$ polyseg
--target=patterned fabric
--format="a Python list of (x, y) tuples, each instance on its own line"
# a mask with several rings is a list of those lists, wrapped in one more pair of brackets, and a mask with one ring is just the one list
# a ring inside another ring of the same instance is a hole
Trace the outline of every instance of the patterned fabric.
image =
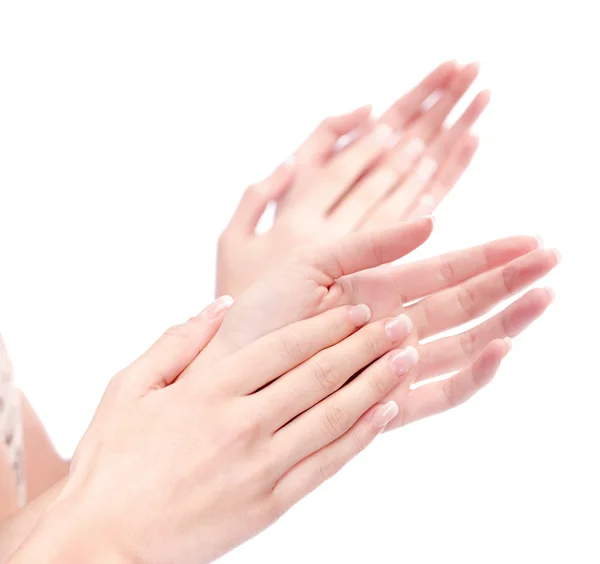
[(12, 367), (2, 338), (0, 335), (0, 439), (4, 444), (11, 464), (14, 470), (16, 480), (19, 506), (23, 505), (26, 499), (25, 482), (23, 463), (23, 428), (20, 410), (20, 394), (14, 383)]

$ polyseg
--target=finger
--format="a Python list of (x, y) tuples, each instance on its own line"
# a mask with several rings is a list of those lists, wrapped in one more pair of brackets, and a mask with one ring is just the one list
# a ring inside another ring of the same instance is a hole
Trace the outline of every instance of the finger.
[(396, 346), (407, 337), (412, 329), (412, 323), (407, 315), (403, 314), (396, 318), (370, 324), (337, 344), (320, 352), (257, 394), (254, 400), (260, 403), (258, 410), (268, 414), (274, 432), (297, 416), (340, 389), (351, 377)]
[(272, 443), (279, 462), (282, 474), (289, 468), (308, 456), (336, 440), (350, 429), (365, 412), (389, 393), (402, 381), (418, 361), (418, 353), (414, 347), (410, 346), (403, 349), (393, 351), (381, 358), (364, 371), (354, 380), (292, 421), (273, 435)]
[(225, 232), (233, 234), (239, 233), (245, 235), (254, 233), (256, 226), (268, 203), (281, 197), (291, 185), (293, 180), (295, 167), (290, 163), (282, 163), (269, 177), (261, 182), (249, 186), (244, 193), (232, 218)]
[(465, 332), (427, 343), (419, 347), (420, 363), (419, 361), (417, 381), (421, 381), (453, 372), (471, 364), (481, 353), (487, 345), (495, 339), (514, 338), (527, 328), (530, 324), (541, 316), (553, 300), (553, 292), (549, 289), (537, 288), (530, 291), (503, 310), (489, 319)]
[(302, 250), (297, 253), (292, 262), (313, 268), (321, 274), (323, 279), (316, 282), (326, 285), (331, 285), (337, 278), (355, 272), (388, 263), (406, 255), (424, 242), (432, 232), (433, 224), (430, 218), (422, 218), (412, 222), (407, 222), (387, 229), (369, 233), (358, 233), (350, 235), (333, 243), (324, 245), (317, 249)]
[(454, 286), (476, 276), (506, 264), (539, 248), (541, 240), (532, 236), (523, 235), (508, 237), (472, 247), (403, 265), (393, 267), (395, 281), (402, 292), (406, 301), (412, 301)]
[(148, 351), (130, 365), (123, 373), (136, 391), (143, 394), (151, 390), (166, 387), (173, 383), (182, 372), (211, 340), (215, 335), (221, 325), (226, 312), (234, 302), (230, 296), (221, 296), (199, 314), (181, 325), (177, 325), (168, 329), (158, 341), (152, 345)]
[(335, 297), (335, 305), (358, 303), (368, 303), (372, 309), (373, 317), (378, 320), (381, 316), (388, 316), (407, 303), (455, 285), (475, 276), (504, 264), (535, 249), (540, 245), (536, 238), (527, 236), (516, 236), (492, 242), (482, 245), (403, 265), (395, 265), (369, 270), (341, 278), (330, 289), (329, 294)]
[(294, 162), (300, 166), (317, 166), (326, 161), (333, 152), (337, 141), (342, 136), (363, 125), (369, 120), (371, 113), (371, 106), (364, 106), (349, 113), (342, 115), (329, 117), (322, 121), (319, 125), (294, 154)]
[(301, 461), (282, 476), (273, 488), (273, 495), (279, 506), (286, 510), (302, 499), (329, 478), (333, 476), (353, 458), (366, 448), (385, 428), (388, 423), (394, 419), (398, 412), (398, 405), (391, 401), (384, 404), (379, 404), (375, 406), (361, 417), (350, 430), (335, 441)]
[(421, 106), (427, 99), (431, 95), (438, 90), (446, 86), (449, 81), (456, 73), (457, 67), (455, 61), (447, 61), (440, 65), (428, 75), (416, 86), (398, 100), (380, 117), (379, 122), (388, 124), (395, 130), (400, 129), (408, 123), (415, 113), (419, 111)]
[(556, 250), (539, 249), (516, 259), (508, 264), (470, 279), (455, 287), (439, 292), (416, 303), (407, 308), (420, 339), (426, 338), (440, 332), (460, 325), (481, 316), (498, 303), (525, 288), (551, 271), (559, 263), (559, 256)]
[[(376, 166), (359, 180), (331, 212), (328, 221), (332, 229), (336, 232), (343, 230), (348, 231), (354, 231), (361, 228), (376, 206), (398, 183), (400, 176), (399, 171), (395, 168), (382, 163)], [(411, 163), (407, 163), (405, 168), (408, 169)], [(372, 223), (371, 228), (377, 227)]]
[(387, 124), (380, 124), (331, 158), (321, 171), (319, 179), (314, 182), (314, 186), (309, 197), (305, 198), (307, 207), (318, 207), (327, 213), (351, 187), (354, 183), (384, 150), (393, 132)]
[(229, 372), (236, 375), (218, 381), (218, 388), (237, 395), (251, 394), (309, 359), (321, 351), (340, 342), (368, 322), (371, 314), (369, 308), (363, 304), (356, 306), (342, 306), (305, 320), (294, 323), (266, 335), (228, 358), (223, 372), (228, 373), (228, 366), (236, 367), (243, 366), (252, 369), (241, 371), (233, 369)]
[[(382, 212), (388, 217), (387, 221), (392, 222), (408, 217), (409, 211), (413, 207), (434, 177), (441, 163), (448, 159), (454, 146), (465, 136), (469, 129), (479, 117), (489, 102), (489, 92), (484, 92), (479, 94), (455, 124), (450, 128), (441, 132), (425, 151), (422, 157), (402, 182), (382, 204)], [(382, 216), (381, 221), (385, 221)]]
[(511, 349), (510, 340), (495, 340), (488, 345), (478, 359), (469, 367), (442, 381), (425, 384), (413, 390), (409, 393), (402, 418), (397, 418), (385, 429), (387, 430), (411, 423), (420, 419), (444, 412), (463, 403), (491, 381), (496, 374), (502, 360)]
[(432, 214), (437, 207), (446, 197), (452, 188), (456, 185), (470, 164), (479, 145), (479, 139), (471, 134), (467, 134), (458, 144), (447, 160), (443, 162), (431, 181), (420, 195), (415, 205), (407, 214), (407, 218), (416, 218)]
[(479, 72), (479, 66), (474, 63), (466, 66), (457, 73), (439, 98), (430, 108), (423, 112), (421, 119), (414, 123), (406, 133), (406, 138), (418, 138), (422, 140), (427, 144), (438, 132), (446, 119), (454, 107), (474, 82)]
[(477, 94), (467, 108), (455, 123), (448, 128), (441, 131), (430, 144), (423, 158), (432, 158), (436, 163), (442, 163), (447, 159), (457, 145), (469, 132), (490, 102), (490, 91), (486, 90)]

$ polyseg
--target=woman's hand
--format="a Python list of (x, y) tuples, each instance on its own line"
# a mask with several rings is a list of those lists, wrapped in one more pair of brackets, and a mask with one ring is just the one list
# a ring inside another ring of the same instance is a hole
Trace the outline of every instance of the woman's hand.
[[(219, 244), (216, 293), (238, 295), (275, 262), (300, 245), (339, 237), (355, 230), (387, 227), (410, 217), (430, 214), (458, 180), (470, 162), (477, 147), (477, 140), (469, 131), (490, 100), (487, 92), (479, 93), (461, 117), (449, 128), (444, 125), (447, 116), (475, 80), (478, 70), (475, 64), (460, 69), (453, 63), (444, 63), (394, 104), (375, 122), (370, 122), (370, 109), (366, 107), (346, 115), (327, 118), (297, 150), (291, 162), (282, 165), (266, 180), (248, 188)], [(274, 225), (266, 234), (255, 234), (256, 225), (269, 200), (278, 203)], [(423, 103), (438, 92), (439, 97), (429, 108), (424, 109)], [(352, 141), (342, 148), (342, 142), (353, 136)]]
[[(172, 328), (145, 354), (112, 380), (91, 424), (75, 453), (69, 478), (55, 505), (15, 558), (14, 562), (36, 561), (35, 556), (43, 553), (44, 561), (187, 562), (209, 562), (265, 528), (368, 445), (399, 412), (396, 403), (380, 401), (404, 379), (409, 378), (419, 359), (415, 349), (401, 344), (412, 328), (406, 315), (368, 323), (372, 314), (366, 305), (335, 307), (318, 315), (271, 332), (205, 368), (179, 377), (216, 332), (229, 301), (221, 299), (204, 313), (181, 326)], [(509, 349), (502, 340), (493, 343), (490, 354), (501, 358)]]
[(241, 295), (219, 332), (204, 354), (193, 363), (187, 372), (192, 372), (215, 356), (221, 358), (274, 329), (344, 304), (365, 303), (371, 308), (374, 320), (405, 312), (413, 322), (413, 330), (409, 342), (417, 348), (421, 361), (413, 374), (418, 382), (462, 370), (451, 378), (412, 388), (413, 381), (406, 379), (388, 397), (399, 405), (401, 413), (387, 428), (393, 428), (451, 408), (463, 402), (490, 381), (496, 370), (499, 356), (488, 348), (494, 340), (515, 337), (544, 312), (552, 300), (552, 291), (542, 288), (532, 289), (505, 309), (463, 332), (421, 344), (419, 342), (475, 320), (511, 296), (525, 289), (545, 275), (557, 265), (559, 258), (556, 251), (541, 249), (538, 239), (527, 236), (512, 237), (418, 262), (399, 265), (387, 264), (407, 254), (425, 241), (432, 230), (432, 220), (424, 218), (378, 232), (352, 234), (341, 241), (298, 249)]

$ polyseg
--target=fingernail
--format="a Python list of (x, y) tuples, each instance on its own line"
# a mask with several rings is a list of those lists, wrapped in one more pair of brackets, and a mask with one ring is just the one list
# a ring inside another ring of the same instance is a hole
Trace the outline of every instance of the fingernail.
[(390, 421), (396, 417), (399, 411), (398, 405), (394, 401), (390, 401), (384, 404), (380, 404), (373, 414), (372, 419), (373, 423), (376, 427), (381, 428), (385, 427)]
[(402, 156), (407, 157), (412, 161), (417, 157), (423, 152), (425, 148), (425, 144), (423, 140), (417, 137), (416, 137), (409, 140), (406, 144), (401, 150)]
[(512, 350), (512, 339), (509, 337), (505, 337), (504, 340), (507, 344), (508, 346), (508, 350), (506, 354)]
[(428, 182), (432, 178), (436, 171), (438, 167), (437, 162), (431, 157), (423, 157), (420, 161), (415, 171), (415, 174), (419, 180), (424, 183)]
[(547, 291), (551, 298), (551, 301), (554, 301), (556, 294), (553, 288), (549, 287), (545, 287), (546, 292)]
[(410, 346), (400, 351), (391, 358), (391, 363), (394, 373), (399, 376), (402, 375), (414, 367), (417, 363), (419, 359), (419, 355), (417, 351), (414, 347)]
[(223, 295), (218, 298), (202, 312), (200, 315), (204, 314), (208, 319), (215, 319), (221, 315), (225, 311), (233, 305), (234, 301), (232, 297), (227, 295)]
[(426, 215), (421, 219), (427, 219), (431, 221), (432, 225), (433, 228), (434, 226), (436, 221), (434, 216), (432, 215)]
[(371, 311), (369, 307), (365, 304), (358, 304), (360, 305), (353, 306), (349, 308), (349, 317), (353, 324), (357, 327), (363, 326), (365, 324), (370, 320), (371, 316)]
[(360, 136), (360, 132), (357, 128), (348, 133), (341, 136), (337, 139), (334, 145), (334, 152), (338, 152), (342, 150), (352, 143)]
[(554, 254), (556, 258), (557, 264), (561, 264), (560, 263), (562, 260), (562, 256), (558, 250), (556, 249), (552, 249), (552, 251)]
[(532, 236), (537, 240), (538, 244), (538, 248), (541, 249), (545, 246), (544, 245), (543, 239), (541, 235), (540, 235), (537, 234)]
[(419, 203), (417, 209), (415, 213), (418, 216), (429, 216), (435, 207), (435, 198), (430, 194), (425, 194), (420, 198)]
[(402, 314), (397, 317), (389, 321), (385, 326), (385, 330), (388, 336), (393, 340), (400, 340), (405, 338), (412, 330), (413, 324), (410, 318), (406, 314)]
[(387, 145), (394, 132), (391, 126), (387, 124), (383, 123), (377, 125), (374, 130), (373, 134), (377, 142), (382, 145)]

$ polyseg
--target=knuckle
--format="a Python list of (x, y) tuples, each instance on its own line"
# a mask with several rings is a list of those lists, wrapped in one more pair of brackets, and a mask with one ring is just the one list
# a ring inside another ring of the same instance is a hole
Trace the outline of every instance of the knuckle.
[(389, 367), (389, 363), (384, 363), (387, 368), (383, 370), (374, 369), (370, 379), (370, 383), (371, 389), (375, 397), (379, 398), (385, 395), (389, 391), (389, 387), (391, 371)]
[[(383, 352), (382, 347), (382, 334), (380, 327), (377, 327), (378, 331), (376, 334), (372, 331), (366, 330), (363, 331), (364, 337), (364, 345), (366, 354), (371, 358), (375, 358), (380, 356)], [(376, 326), (369, 326), (365, 329), (369, 329)]]
[(281, 337), (281, 345), (284, 355), (293, 362), (298, 363), (302, 362), (306, 357), (307, 353), (306, 348), (303, 344), (303, 340), (299, 338), (297, 334), (293, 333), (284, 332)]
[(334, 405), (329, 406), (324, 406), (323, 411), (323, 423), (325, 430), (329, 435), (333, 439), (337, 438), (346, 432), (349, 427), (346, 416), (342, 409)]
[(519, 269), (513, 265), (506, 265), (502, 271), (502, 275), (503, 281), (505, 287), (508, 292), (512, 292), (518, 285), (519, 274)]
[(358, 432), (353, 434), (354, 454), (357, 454), (365, 450), (371, 442), (373, 438), (373, 434), (369, 434), (368, 432), (364, 431), (362, 432)]
[(477, 314), (477, 301), (476, 296), (472, 289), (468, 285), (464, 284), (458, 289), (457, 296), (458, 301), (466, 317), (471, 317)]
[(447, 284), (453, 283), (455, 279), (456, 275), (454, 266), (451, 260), (447, 257), (441, 255), (440, 259), (439, 272), (441, 277), (443, 281)]
[(441, 388), (442, 392), (446, 399), (449, 408), (454, 408), (457, 404), (456, 399), (456, 395), (454, 391), (454, 383), (453, 378), (450, 378), (444, 382)]
[(330, 361), (324, 359), (321, 354), (321, 358), (315, 357), (310, 361), (310, 366), (313, 376), (321, 390), (328, 394), (328, 395), (337, 389), (338, 385), (338, 371)]
[(181, 339), (190, 339), (192, 335), (192, 329), (190, 323), (183, 323), (181, 324), (175, 325), (166, 330), (164, 334), (165, 337), (173, 337)]
[(460, 335), (459, 340), (461, 349), (463, 352), (466, 358), (471, 359), (474, 357), (476, 349), (476, 337), (473, 331), (466, 331)]
[(318, 472), (321, 482), (325, 482), (331, 478), (335, 475), (337, 470), (331, 458), (327, 457), (318, 467)]

